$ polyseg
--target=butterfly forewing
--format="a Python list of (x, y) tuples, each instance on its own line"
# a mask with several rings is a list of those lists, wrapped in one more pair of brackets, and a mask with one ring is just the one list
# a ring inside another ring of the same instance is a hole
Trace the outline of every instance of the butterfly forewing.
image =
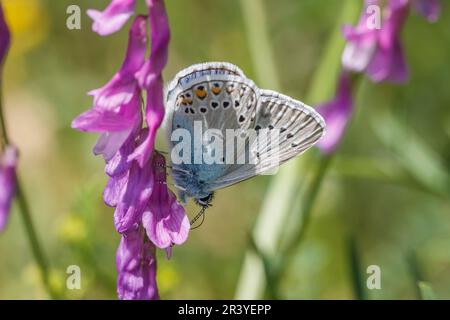
[[(239, 68), (229, 63), (206, 63), (193, 66), (182, 71), (177, 75), (167, 89), (167, 103), (168, 115), (166, 124), (169, 134), (178, 129), (184, 129), (193, 135), (191, 160), (190, 164), (173, 165), (175, 183), (181, 190), (187, 190), (188, 195), (195, 197), (237, 183), (275, 168), (282, 163), (304, 152), (322, 137), (325, 127), (323, 119), (311, 108), (297, 101), (273, 91), (259, 89), (251, 80), (247, 79)], [(215, 130), (214, 138), (220, 140), (224, 147), (220, 163), (207, 164), (202, 160), (196, 163), (194, 145), (200, 138), (202, 152), (209, 156), (215, 155), (217, 160), (217, 150), (208, 147), (211, 136), (195, 136), (195, 127), (200, 124), (203, 132), (211, 129)], [(235, 137), (230, 140), (227, 131), (234, 130)], [(244, 154), (244, 162), (237, 159)], [(241, 143), (237, 143), (237, 137), (241, 137)], [(172, 150), (174, 143), (169, 141)]]

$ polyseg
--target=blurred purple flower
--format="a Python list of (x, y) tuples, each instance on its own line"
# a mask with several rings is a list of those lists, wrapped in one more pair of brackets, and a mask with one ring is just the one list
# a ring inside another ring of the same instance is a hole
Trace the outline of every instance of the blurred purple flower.
[(170, 248), (174, 244), (179, 245), (186, 241), (190, 228), (190, 223), (183, 207), (178, 203), (175, 195), (168, 189), (166, 181), (165, 158), (160, 154), (155, 151), (152, 161), (153, 172), (155, 184), (150, 199), (142, 217), (142, 222), (147, 232), (149, 239), (158, 247), (164, 249)]
[[(3, 231), (7, 223), (13, 198), (14, 198), (16, 191), (16, 186), (17, 180), (16, 175), (16, 171), (18, 156), (18, 152), (16, 148), (8, 145), (4, 147), (4, 148), (0, 157), (0, 231)], [(0, 2), (0, 73), (10, 45), (10, 34), (8, 26), (5, 20), (2, 4)]]
[(322, 151), (326, 153), (332, 153), (338, 145), (342, 137), (353, 110), (353, 104), (351, 90), (351, 82), (350, 75), (344, 71), (340, 76), (336, 94), (332, 100), (317, 107), (317, 111), (323, 116), (327, 125), (327, 133), (317, 144)]
[(147, 44), (147, 21), (145, 16), (138, 16), (134, 21), (129, 33), (129, 41), (127, 53), (123, 65), (117, 74), (102, 88), (91, 91), (89, 94), (94, 97), (93, 107), (75, 119), (72, 123), (72, 127), (79, 130), (102, 133), (94, 149), (94, 154), (102, 154), (107, 162), (109, 161), (130, 136), (131, 133), (141, 126), (142, 119), (141, 112), (141, 96), (140, 89), (134, 75), (140, 69), (144, 62)]
[(122, 238), (116, 254), (116, 265), (118, 274), (117, 289), (119, 299), (126, 300), (152, 300), (159, 299), (158, 291), (156, 281), (156, 257), (154, 245), (146, 239), (145, 232), (139, 227), (122, 235)]
[(375, 4), (380, 9), (380, 1), (376, 0), (366, 0), (362, 14), (356, 27), (345, 25), (343, 28), (343, 33), (347, 41), (342, 58), (342, 62), (345, 69), (356, 72), (365, 72), (373, 82), (378, 82), (387, 81), (397, 83), (405, 82), (408, 78), (408, 71), (404, 56), (400, 38), (401, 32), (409, 12), (411, 1), (431, 22), (438, 18), (439, 4), (436, 0), (389, 0), (384, 8), (379, 27), (376, 23), (376, 15), (379, 12), (370, 10)]
[(4, 60), (8, 51), (10, 43), (10, 34), (8, 26), (5, 20), (4, 14), (3, 11), (2, 5), (0, 2), (0, 68), (2, 67), (3, 63)]
[(147, 4), (149, 9), (149, 15), (151, 31), (151, 41), (152, 45), (150, 57), (136, 74), (136, 77), (142, 89), (146, 90), (147, 94), (146, 119), (149, 131), (147, 138), (143, 142), (129, 158), (136, 159), (142, 167), (147, 162), (153, 152), (156, 134), (157, 130), (160, 126), (164, 117), (164, 100), (162, 71), (167, 62), (168, 56), (168, 47), (170, 39), (170, 32), (168, 19), (163, 0), (147, 0)]
[(400, 83), (405, 82), (408, 78), (408, 72), (400, 39), (401, 32), (409, 13), (411, 5), (431, 22), (437, 20), (440, 9), (438, 0), (388, 0), (384, 2), (377, 0), (365, 0), (363, 10), (358, 23), (355, 27), (347, 25), (343, 26), (343, 34), (347, 41), (342, 57), (343, 71), (339, 79), (337, 92), (334, 99), (318, 107), (318, 111), (324, 116), (327, 124), (327, 135), (317, 145), (326, 153), (333, 152), (341, 139), (352, 113), (353, 107), (351, 88), (350, 72), (365, 72), (370, 79), (375, 82), (386, 81)]
[(6, 225), (8, 219), (12, 201), (15, 195), (16, 191), (16, 169), (18, 157), (17, 149), (11, 146), (6, 146), (3, 153), (0, 157), (0, 231), (3, 231)]
[(104, 11), (100, 11), (92, 9), (88, 10), (87, 13), (94, 21), (92, 28), (94, 32), (98, 33), (98, 34), (103, 36), (111, 34), (121, 29), (122, 27), (134, 13), (135, 5), (135, 0), (112, 0), (108, 7)]
[(440, 10), (440, 1), (438, 0), (412, 0), (414, 8), (430, 22), (435, 22), (439, 18)]

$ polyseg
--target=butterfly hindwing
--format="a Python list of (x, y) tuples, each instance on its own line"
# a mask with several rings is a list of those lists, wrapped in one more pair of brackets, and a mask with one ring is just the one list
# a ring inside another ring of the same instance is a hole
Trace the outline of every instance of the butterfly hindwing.
[[(296, 100), (276, 92), (268, 90), (260, 90), (260, 95), (258, 99), (257, 116), (253, 126), (259, 131), (276, 132), (278, 144), (274, 146), (274, 144), (268, 148), (258, 145), (254, 142), (249, 148), (249, 156), (255, 158), (250, 160), (251, 164), (247, 164), (239, 166), (233, 166), (220, 177), (210, 184), (210, 190), (219, 189), (267, 172), (275, 168), (294, 157), (300, 155), (316, 143), (325, 134), (325, 124), (321, 116), (313, 109)], [(273, 147), (277, 147), (274, 153)]]

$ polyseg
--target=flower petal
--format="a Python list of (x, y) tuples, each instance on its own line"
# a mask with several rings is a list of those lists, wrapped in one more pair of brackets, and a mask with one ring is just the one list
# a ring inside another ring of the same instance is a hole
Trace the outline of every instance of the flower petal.
[(367, 75), (375, 82), (381, 82), (386, 81), (394, 83), (403, 83), (408, 80), (409, 74), (402, 47), (399, 39), (396, 39), (392, 47), (388, 49), (382, 47), (378, 47), (370, 64), (367, 69)]
[(167, 187), (166, 180), (165, 159), (160, 153), (154, 153), (152, 164), (154, 172), (155, 182), (154, 188), (147, 207), (142, 216), (142, 223), (147, 232), (147, 236), (157, 247), (165, 249), (174, 244), (181, 244), (187, 240), (188, 235), (190, 228), (189, 220), (183, 207), (177, 202), (176, 197)]
[(114, 220), (117, 231), (120, 233), (126, 232), (130, 228), (140, 221), (143, 212), (151, 196), (154, 184), (154, 177), (150, 165), (142, 169), (137, 163), (133, 163), (130, 169), (127, 185), (122, 198), (117, 205), (114, 215)]
[(95, 155), (102, 155), (106, 162), (110, 161), (114, 156), (129, 137), (131, 133), (133, 128), (125, 130), (116, 132), (106, 132), (102, 133), (97, 141), (96, 145), (94, 147), (93, 151)]
[(155, 247), (149, 242), (144, 240), (145, 234), (139, 229), (131, 230), (127, 233), (123, 235), (116, 254), (116, 264), (118, 275), (117, 287), (119, 299), (128, 300), (150, 300), (159, 299), (156, 281), (156, 262)]
[(323, 116), (327, 125), (327, 133), (317, 144), (322, 151), (326, 153), (332, 153), (338, 145), (342, 137), (353, 110), (353, 105), (351, 93), (351, 87), (349, 75), (345, 72), (341, 74), (339, 81), (336, 95), (333, 100), (330, 101), (317, 107), (317, 111)]
[(17, 149), (11, 146), (7, 146), (1, 156), (0, 161), (0, 232), (4, 229), (8, 220), (9, 215), (12, 202), (15, 195), (16, 189), (16, 169), (17, 165), (18, 155)]
[(128, 178), (128, 172), (124, 172), (122, 175), (110, 177), (105, 188), (103, 192), (103, 197), (104, 201), (108, 206), (112, 207), (116, 207), (122, 199), (127, 186)]
[(439, 0), (413, 0), (413, 4), (417, 12), (418, 12), (426, 18), (430, 22), (435, 22), (438, 20), (440, 12), (440, 4)]
[(5, 20), (4, 14), (3, 11), (2, 5), (0, 2), (0, 68), (2, 66), (7, 53), (10, 45), (10, 34), (8, 26)]
[(142, 167), (149, 159), (153, 151), (156, 133), (161, 124), (164, 117), (164, 99), (163, 88), (162, 71), (167, 62), (168, 54), (168, 46), (170, 38), (170, 33), (167, 15), (163, 0), (147, 0), (147, 4), (149, 9), (149, 18), (151, 26), (151, 41), (152, 45), (150, 59), (145, 62), (140, 70), (136, 74), (136, 78), (140, 86), (147, 91), (146, 121), (149, 129), (149, 133), (147, 138), (136, 150), (131, 156), (131, 159), (137, 160)]
[(111, 34), (121, 29), (122, 27), (133, 14), (134, 14), (135, 0), (112, 0), (108, 6), (103, 12), (96, 10), (91, 9), (87, 11), (88, 16), (92, 18), (94, 22), (92, 26), (93, 31), (103, 36)]

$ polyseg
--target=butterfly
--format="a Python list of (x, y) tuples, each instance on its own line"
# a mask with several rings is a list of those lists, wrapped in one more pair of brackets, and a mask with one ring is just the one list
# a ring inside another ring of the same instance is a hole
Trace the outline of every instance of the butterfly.
[[(274, 91), (259, 89), (252, 80), (248, 79), (240, 68), (228, 62), (209, 62), (193, 65), (179, 72), (166, 88), (166, 111), (165, 125), (168, 136), (173, 181), (180, 194), (181, 199), (185, 202), (188, 197), (193, 199), (204, 209), (210, 206), (215, 191), (235, 184), (258, 175), (264, 174), (276, 168), (281, 164), (304, 152), (316, 143), (325, 133), (325, 121), (315, 110), (299, 101)], [(268, 147), (265, 139), (246, 139), (247, 132), (258, 132), (264, 132), (271, 134), (277, 132), (277, 144)], [(208, 139), (196, 132), (198, 127), (214, 132)], [(237, 138), (244, 136), (244, 142), (235, 146)], [(225, 139), (231, 129), (235, 134), (232, 139)], [(246, 161), (235, 161), (241, 154), (245, 154)], [(215, 147), (222, 145), (223, 151), (211, 147), (213, 139)], [(218, 160), (212, 163), (207, 162), (211, 158)], [(178, 148), (183, 141), (184, 148)], [(183, 136), (185, 142), (178, 136)]]

